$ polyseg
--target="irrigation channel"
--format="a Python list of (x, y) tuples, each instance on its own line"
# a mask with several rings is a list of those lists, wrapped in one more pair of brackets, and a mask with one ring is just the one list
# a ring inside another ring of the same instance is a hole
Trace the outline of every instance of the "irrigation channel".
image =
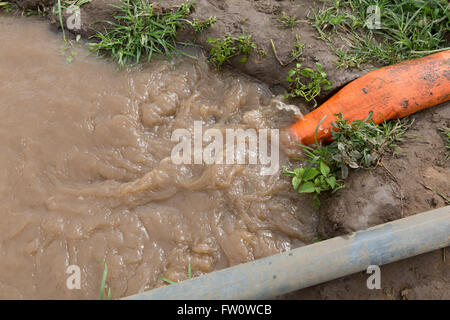
[[(75, 43), (69, 48), (64, 46), (59, 35), (50, 31), (46, 23), (33, 19), (2, 16), (0, 20), (0, 140), (0, 200), (0, 298), (50, 298), (97, 299), (104, 268), (100, 260), (106, 261), (108, 268), (107, 285), (116, 299), (167, 284), (161, 278), (177, 281), (187, 279), (189, 265), (196, 276), (312, 243), (316, 233), (316, 219), (310, 199), (291, 190), (290, 181), (279, 174), (260, 174), (267, 166), (258, 161), (254, 164), (174, 164), (170, 154), (177, 143), (172, 136), (178, 128), (193, 133), (195, 123), (200, 123), (203, 130), (212, 129), (225, 133), (227, 129), (254, 129), (258, 134), (262, 129), (279, 127), (271, 92), (263, 85), (243, 76), (225, 72), (221, 74), (211, 71), (202, 55), (196, 60), (185, 58), (172, 61), (156, 61), (144, 67), (118, 70), (115, 64), (89, 55), (84, 44)], [(81, 290), (69, 290), (66, 285), (68, 277), (67, 268), (74, 265), (81, 269)], [(287, 159), (280, 151), (280, 168)]]

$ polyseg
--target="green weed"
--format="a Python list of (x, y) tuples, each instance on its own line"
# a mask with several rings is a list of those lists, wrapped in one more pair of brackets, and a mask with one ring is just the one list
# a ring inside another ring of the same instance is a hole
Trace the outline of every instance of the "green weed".
[(34, 16), (45, 17), (47, 14), (47, 10), (45, 6), (41, 5), (37, 5), (35, 8), (23, 9), (21, 13), (22, 16), (27, 16), (25, 17)]
[(196, 34), (199, 33), (200, 33), (208, 29), (217, 21), (217, 17), (213, 16), (203, 20), (193, 19), (192, 21), (188, 21), (188, 23)]
[(84, 5), (91, 2), (93, 0), (62, 0), (61, 5), (62, 9), (64, 10), (70, 7), (71, 6), (75, 6), (79, 8), (80, 8)]
[(123, 0), (119, 6), (113, 5), (119, 12), (119, 15), (115, 16), (116, 22), (108, 21), (103, 21), (111, 27), (110, 31), (98, 32), (92, 37), (99, 40), (99, 42), (90, 44), (92, 51), (97, 53), (104, 52), (109, 53), (112, 59), (118, 62), (119, 66), (139, 64), (144, 56), (148, 63), (154, 56), (171, 58), (175, 54), (181, 54), (192, 57), (186, 53), (176, 48), (178, 44), (186, 45), (185, 43), (181, 43), (176, 40), (178, 29), (187, 23), (186, 17), (191, 13), (192, 3), (187, 2), (173, 10), (166, 10), (144, 0)]
[[(332, 84), (327, 78), (327, 74), (323, 70), (322, 66), (319, 62), (315, 64), (317, 72), (310, 68), (302, 68), (302, 64), (297, 63), (295, 68), (289, 70), (286, 80), (289, 84), (289, 90), (284, 97), (289, 98), (294, 98), (299, 96), (304, 98), (308, 102), (313, 101), (315, 107), (318, 105), (315, 99), (321, 92), (323, 90), (328, 90), (332, 88)], [(305, 84), (305, 78), (308, 81)]]
[[(348, 177), (349, 169), (355, 169), (364, 168), (368, 169), (376, 167), (381, 161), (383, 155), (397, 150), (399, 142), (406, 136), (406, 132), (414, 122), (407, 119), (395, 120), (376, 125), (372, 118), (373, 111), (363, 121), (357, 120), (352, 122), (343, 118), (342, 114), (336, 114), (337, 120), (332, 123), (332, 142), (326, 146), (316, 141), (316, 146), (307, 146), (299, 144), (302, 148), (305, 158), (295, 159), (303, 162), (303, 166), (293, 170), (283, 169), (283, 173), (292, 177), (293, 188), (300, 193), (313, 193), (314, 206), (320, 206), (319, 195), (323, 192), (329, 191), (334, 192), (344, 187), (344, 180)], [(315, 137), (321, 123), (324, 119), (316, 127)]]
[(305, 44), (300, 42), (300, 39), (298, 35), (296, 37), (296, 43), (294, 48), (292, 49), (291, 54), (292, 59), (299, 61), (304, 49), (306, 46)]
[(213, 45), (210, 51), (208, 61), (218, 70), (227, 62), (234, 57), (239, 56), (244, 56), (239, 60), (242, 64), (246, 62), (252, 50), (257, 48), (256, 44), (251, 40), (251, 35), (244, 34), (243, 32), (240, 36), (236, 37), (228, 34), (220, 38), (210, 38), (206, 41)]
[(313, 194), (314, 206), (318, 208), (320, 205), (319, 197), (320, 193), (331, 190), (334, 192), (343, 187), (340, 180), (338, 180), (336, 174), (332, 172), (329, 166), (321, 159), (320, 150), (306, 146), (303, 149), (307, 157), (306, 161), (310, 161), (309, 166), (297, 168), (292, 171), (283, 168), (283, 173), (292, 176), (292, 185), (294, 189), (300, 193), (309, 193)]
[(11, 12), (13, 10), (15, 5), (9, 2), (0, 2), (0, 11)]
[(265, 58), (266, 57), (268, 53), (266, 49), (258, 49), (258, 53), (261, 58)]
[(444, 142), (444, 157), (442, 161), (444, 162), (450, 159), (450, 128), (448, 127), (441, 127), (443, 128), (439, 128), (439, 130), (441, 134), (441, 136)]
[[(376, 63), (383, 65), (394, 64), (404, 60), (420, 57), (438, 51), (447, 49), (448, 43), (450, 12), (450, 4), (443, 0), (399, 0), (395, 1), (387, 0), (328, 0), (322, 9), (315, 9), (310, 17), (312, 25), (317, 29), (320, 38), (331, 43), (333, 36), (339, 36), (347, 45), (342, 48), (331, 47), (338, 57), (337, 63), (339, 67), (358, 67), (365, 62)], [(370, 21), (367, 9), (372, 5), (377, 5), (380, 9), (380, 19), (381, 25), (379, 29), (369, 29), (368, 21)]]
[(284, 11), (280, 14), (282, 15), (275, 20), (283, 27), (286, 28), (293, 28), (298, 24), (301, 22), (294, 17), (287, 15)]

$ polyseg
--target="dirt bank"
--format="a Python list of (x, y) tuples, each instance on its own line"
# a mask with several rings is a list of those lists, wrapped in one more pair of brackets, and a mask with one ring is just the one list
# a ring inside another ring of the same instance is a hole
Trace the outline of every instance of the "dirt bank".
[[(344, 72), (337, 69), (334, 62), (336, 58), (331, 52), (328, 44), (317, 38), (318, 34), (308, 21), (307, 16), (315, 3), (307, 0), (285, 1), (263, 0), (259, 1), (251, 0), (229, 0), (225, 1), (215, 0), (196, 0), (195, 5), (195, 11), (191, 14), (190, 19), (206, 19), (212, 16), (216, 16), (218, 20), (211, 28), (195, 37), (193, 33), (187, 29), (179, 32), (179, 41), (194, 42), (204, 47), (207, 53), (212, 46), (206, 42), (208, 38), (218, 38), (228, 34), (239, 36), (244, 29), (246, 34), (250, 34), (258, 49), (253, 51), (246, 63), (240, 63), (238, 58), (233, 59), (231, 64), (234, 68), (267, 84), (276, 92), (282, 91), (281, 87), (287, 87), (286, 77), (288, 70), (297, 63), (293, 61), (282, 67), (279, 60), (284, 63), (292, 61), (291, 52), (295, 45), (298, 37), (299, 41), (306, 45), (302, 55), (302, 65), (312, 67), (316, 61), (322, 64), (333, 84), (332, 89), (322, 94), (320, 98), (324, 99), (337, 89), (366, 72), (362, 70), (355, 69)], [(95, 34), (95, 30), (102, 30), (108, 25), (96, 22), (104, 20), (113, 21), (116, 10), (111, 4), (118, 4), (119, 0), (93, 0), (81, 7), (81, 29), (74, 32), (81, 35), (86, 39)], [(55, 0), (12, 0), (23, 8), (35, 8), (39, 6), (46, 6), (46, 16), (55, 28), (59, 28), (59, 18), (50, 12)], [(292, 28), (285, 28), (276, 21), (280, 16), (282, 12), (297, 18), (300, 22)], [(169, 8), (184, 3), (183, 0), (158, 1), (161, 6)], [(278, 58), (276, 58), (270, 43), (271, 39), (274, 42)], [(64, 23), (69, 15), (63, 11)]]

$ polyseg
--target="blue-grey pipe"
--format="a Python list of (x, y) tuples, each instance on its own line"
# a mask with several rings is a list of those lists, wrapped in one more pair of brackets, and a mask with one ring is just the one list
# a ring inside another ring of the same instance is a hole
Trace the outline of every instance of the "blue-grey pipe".
[(290, 251), (238, 265), (175, 284), (162, 287), (128, 297), (126, 299), (261, 299), (269, 298), (318, 284), (365, 270), (370, 265), (382, 265), (448, 246), (450, 242), (450, 206), (442, 208), (398, 220), (348, 235), (331, 239), (295, 249)]

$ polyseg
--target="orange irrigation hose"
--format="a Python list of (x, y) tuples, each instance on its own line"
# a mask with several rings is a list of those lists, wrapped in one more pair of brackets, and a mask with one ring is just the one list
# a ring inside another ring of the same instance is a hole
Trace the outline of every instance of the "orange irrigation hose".
[(351, 82), (334, 95), (323, 104), (290, 127), (288, 131), (294, 141), (307, 145), (315, 143), (315, 131), (320, 121), (324, 118), (317, 132), (317, 140), (329, 140), (331, 136), (331, 123), (336, 120), (335, 114), (342, 112), (344, 118), (352, 120), (363, 120), (371, 110), (374, 111), (373, 116), (374, 121), (378, 124), (386, 120), (401, 118), (419, 111), (450, 100), (450, 49), (439, 53), (389, 66), (373, 71)]

